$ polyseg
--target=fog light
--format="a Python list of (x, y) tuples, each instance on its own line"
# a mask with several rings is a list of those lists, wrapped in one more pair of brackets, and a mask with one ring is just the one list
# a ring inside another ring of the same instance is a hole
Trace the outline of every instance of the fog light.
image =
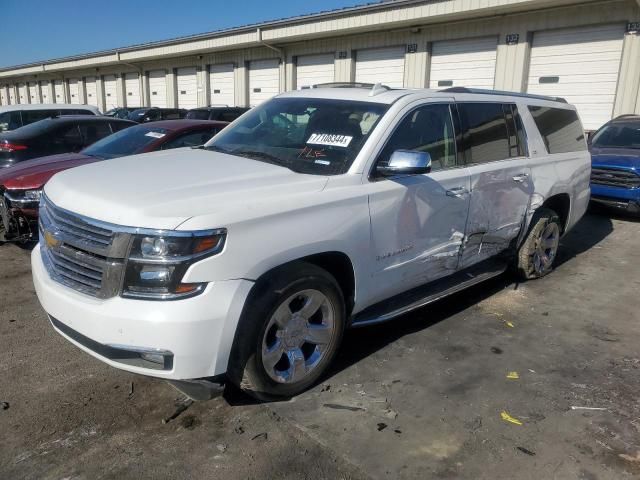
[(162, 354), (156, 353), (141, 353), (140, 356), (142, 359), (150, 362), (162, 365), (164, 365), (164, 357)]

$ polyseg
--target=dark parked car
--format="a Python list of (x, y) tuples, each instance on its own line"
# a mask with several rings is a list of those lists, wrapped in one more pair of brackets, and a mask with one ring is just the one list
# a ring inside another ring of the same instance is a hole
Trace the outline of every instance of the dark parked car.
[(63, 116), (44, 119), (14, 130), (0, 134), (0, 169), (12, 166), (21, 161), (48, 155), (71, 152), (78, 152), (96, 141), (135, 124), (131, 121), (100, 116)]
[(37, 236), (38, 203), (43, 186), (54, 174), (67, 169), (99, 161), (130, 155), (161, 150), (201, 145), (205, 143), (226, 126), (228, 122), (221, 122), (190, 120), (178, 120), (146, 123), (141, 125), (135, 125), (112, 135), (93, 144), (79, 153), (69, 153), (39, 158), (27, 161), (8, 169), (0, 170), (0, 241), (27, 241)]
[(144, 123), (154, 121), (184, 119), (188, 110), (183, 109), (150, 107), (135, 109), (128, 115), (127, 119), (140, 123)]
[(640, 215), (640, 116), (634, 115), (623, 115), (607, 123), (592, 135), (589, 142), (592, 159), (591, 188), (591, 198), (593, 202), (637, 215)]
[(188, 119), (213, 120), (231, 122), (249, 110), (249, 108), (239, 107), (204, 107), (193, 109), (188, 111), (186, 117)]
[(14, 130), (43, 119), (57, 116), (70, 115), (101, 115), (97, 107), (86, 105), (54, 104), (32, 104), (28, 105), (18, 104), (16, 105), (4, 106), (0, 107), (0, 132)]
[(124, 119), (128, 119), (129, 114), (134, 111), (139, 109), (142, 107), (118, 107), (109, 110), (105, 114), (105, 116)]

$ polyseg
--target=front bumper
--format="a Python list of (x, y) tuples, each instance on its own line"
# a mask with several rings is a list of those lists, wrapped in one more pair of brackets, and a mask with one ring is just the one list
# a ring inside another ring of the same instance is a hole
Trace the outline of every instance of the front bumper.
[(614, 209), (623, 211), (627, 213), (636, 214), (640, 214), (640, 201), (628, 200), (621, 199), (617, 198), (612, 198), (591, 196), (591, 200), (592, 202)]
[[(114, 367), (131, 372), (171, 380), (185, 380), (216, 376), (226, 372), (230, 352), (237, 325), (244, 303), (253, 284), (246, 280), (235, 280), (210, 283), (201, 295), (189, 299), (174, 301), (147, 301), (127, 299), (119, 297), (102, 300), (79, 293), (51, 280), (42, 261), (39, 245), (32, 251), (32, 268), (34, 284), (39, 301), (51, 319), (54, 329), (72, 343), (89, 354)], [(164, 356), (164, 362), (156, 363), (147, 361), (154, 356)]]

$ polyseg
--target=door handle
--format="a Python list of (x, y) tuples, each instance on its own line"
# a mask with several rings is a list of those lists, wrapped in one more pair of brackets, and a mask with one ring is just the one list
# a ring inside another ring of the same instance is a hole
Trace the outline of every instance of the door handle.
[(513, 177), (513, 181), (520, 183), (523, 183), (529, 176), (529, 174), (527, 173), (523, 173)]
[(456, 187), (451, 189), (450, 189), (445, 192), (447, 196), (452, 197), (459, 198), (468, 193), (470, 192), (464, 187)]

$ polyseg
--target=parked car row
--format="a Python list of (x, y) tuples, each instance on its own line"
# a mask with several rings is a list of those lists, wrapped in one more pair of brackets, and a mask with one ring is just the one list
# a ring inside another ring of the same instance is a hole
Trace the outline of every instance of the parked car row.
[(0, 241), (29, 241), (37, 238), (38, 207), (43, 186), (54, 174), (67, 169), (94, 162), (147, 152), (203, 145), (228, 124), (224, 122), (193, 120), (164, 121), (139, 124), (126, 120), (110, 117), (86, 116), (66, 116), (55, 118), (48, 118), (4, 134), (0, 138), (0, 166), (12, 168), (0, 168)]

